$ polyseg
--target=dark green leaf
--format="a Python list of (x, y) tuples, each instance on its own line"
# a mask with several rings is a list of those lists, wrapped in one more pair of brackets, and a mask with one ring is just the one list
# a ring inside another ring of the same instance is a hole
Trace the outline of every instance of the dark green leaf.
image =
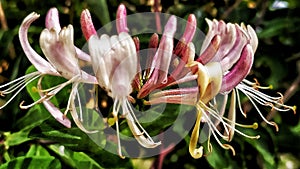
[(62, 160), (73, 168), (77, 168), (92, 169), (98, 169), (102, 168), (98, 163), (89, 156), (83, 152), (74, 152), (60, 145), (50, 145), (49, 148), (62, 158)]

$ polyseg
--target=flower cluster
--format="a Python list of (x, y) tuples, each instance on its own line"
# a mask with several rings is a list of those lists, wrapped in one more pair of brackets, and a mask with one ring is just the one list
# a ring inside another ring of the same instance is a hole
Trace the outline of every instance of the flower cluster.
[[(142, 71), (139, 58), (140, 44), (138, 37), (131, 37), (127, 25), (126, 7), (121, 4), (118, 9), (116, 23), (117, 35), (110, 36), (105, 34), (99, 36), (94, 27), (90, 13), (87, 9), (82, 11), (80, 23), (83, 34), (88, 43), (89, 55), (74, 45), (74, 32), (72, 24), (62, 29), (59, 22), (58, 12), (56, 8), (51, 8), (46, 17), (46, 27), (40, 34), (40, 46), (47, 61), (31, 48), (27, 38), (27, 32), (32, 22), (39, 18), (39, 15), (33, 12), (24, 19), (19, 31), (19, 37), (21, 45), (28, 59), (35, 67), (37, 71), (26, 75), (6, 84), (0, 86), (2, 96), (11, 93), (15, 94), (1, 108), (5, 107), (25, 86), (38, 78), (37, 88), (41, 98), (28, 105), (20, 104), (20, 108), (27, 109), (41, 102), (54, 118), (66, 127), (71, 127), (71, 122), (66, 116), (69, 111), (75, 123), (81, 130), (88, 133), (97, 132), (86, 130), (82, 123), (82, 112), (78, 113), (74, 100), (79, 97), (78, 87), (80, 83), (94, 84), (105, 90), (113, 100), (112, 111), (117, 132), (119, 156), (123, 158), (119, 133), (119, 118), (125, 118), (128, 126), (138, 143), (145, 148), (153, 148), (159, 146), (161, 142), (155, 142), (139, 122), (135, 114), (132, 104), (136, 99), (143, 99), (143, 104), (148, 105), (163, 103), (193, 105), (197, 111), (195, 115), (196, 121), (191, 136), (189, 150), (192, 157), (199, 158), (203, 155), (203, 146), (198, 147), (200, 124), (205, 123), (209, 126), (208, 145), (208, 152), (213, 151), (210, 142), (210, 136), (214, 137), (218, 144), (225, 149), (231, 149), (235, 155), (234, 148), (228, 144), (224, 144), (219, 138), (231, 142), (235, 132), (249, 138), (256, 139), (260, 136), (249, 136), (237, 129), (236, 126), (257, 129), (258, 124), (247, 125), (236, 123), (237, 108), (246, 117), (241, 105), (239, 91), (246, 95), (259, 114), (265, 122), (278, 128), (276, 123), (267, 120), (262, 114), (256, 104), (270, 107), (280, 111), (296, 110), (295, 107), (287, 106), (282, 103), (282, 96), (276, 97), (269, 96), (258, 90), (269, 88), (262, 87), (256, 82), (251, 82), (245, 79), (251, 69), (258, 43), (257, 35), (251, 26), (241, 25), (206, 19), (209, 29), (201, 48), (199, 56), (195, 52), (195, 46), (193, 42), (197, 25), (195, 16), (190, 14), (183, 34), (177, 43), (174, 37), (177, 25), (177, 20), (175, 16), (170, 16), (164, 28), (163, 34), (159, 40), (159, 34), (153, 34), (149, 41), (149, 49), (146, 68)], [(67, 107), (64, 113), (49, 100), (70, 83), (72, 86)], [(67, 81), (49, 89), (43, 89), (41, 83), (45, 75), (64, 77)], [(93, 75), (86, 72), (79, 67), (79, 59), (92, 63)], [(178, 86), (187, 83), (198, 84)], [(136, 98), (130, 94), (137, 92)], [(223, 101), (217, 101), (217, 97), (221, 97)], [(228, 102), (230, 104), (229, 109), (225, 109)], [(78, 109), (81, 111), (81, 104)]]

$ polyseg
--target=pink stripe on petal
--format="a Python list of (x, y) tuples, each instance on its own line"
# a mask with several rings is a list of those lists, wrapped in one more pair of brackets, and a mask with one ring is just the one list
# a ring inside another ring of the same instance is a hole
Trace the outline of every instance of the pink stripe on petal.
[(196, 59), (196, 61), (201, 63), (203, 64), (207, 64), (215, 55), (220, 47), (221, 39), (220, 35), (215, 35), (212, 39), (210, 43), (206, 49), (202, 52), (198, 59)]
[(184, 38), (186, 43), (187, 43), (191, 42), (193, 38), (197, 27), (197, 23), (195, 15), (191, 14), (188, 17), (188, 22), (187, 22), (185, 30), (183, 35), (182, 38)]
[(254, 54), (251, 45), (247, 44), (243, 49), (241, 56), (239, 60), (229, 73), (224, 76), (222, 81), (222, 85), (220, 90), (221, 94), (223, 92), (227, 92), (231, 90), (241, 82), (249, 73), (253, 63), (254, 58)]
[(81, 24), (81, 28), (83, 32), (84, 36), (86, 40), (90, 40), (89, 39), (92, 35), (96, 35), (97, 33), (94, 27), (90, 13), (88, 9), (84, 9), (86, 10), (82, 11), (81, 16), (80, 22)]
[(52, 29), (52, 28), (56, 30), (56, 31), (60, 31), (61, 29), (61, 28), (59, 20), (59, 16), (57, 8), (51, 8), (47, 13), (45, 21), (45, 25), (47, 29)]
[(129, 30), (127, 26), (127, 14), (125, 5), (121, 4), (120, 4), (117, 10), (116, 22), (117, 32), (119, 33), (124, 32), (128, 33), (129, 31)]

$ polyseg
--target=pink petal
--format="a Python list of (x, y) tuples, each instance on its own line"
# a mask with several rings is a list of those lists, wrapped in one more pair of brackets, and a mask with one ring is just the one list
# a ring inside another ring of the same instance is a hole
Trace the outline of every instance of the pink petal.
[(24, 52), (29, 60), (35, 67), (38, 71), (45, 74), (49, 74), (59, 76), (61, 75), (53, 68), (51, 64), (44, 59), (37, 53), (33, 50), (28, 41), (27, 33), (30, 26), (32, 22), (39, 18), (39, 14), (38, 14), (34, 12), (30, 14), (29, 14), (23, 21), (20, 27), (19, 32), (19, 37), (20, 43), (24, 51)]
[(241, 56), (239, 60), (236, 64), (231, 70), (230, 72), (223, 77), (222, 84), (220, 91), (221, 92), (227, 92), (231, 90), (243, 80), (248, 74), (249, 73), (253, 63), (254, 58), (254, 54), (251, 45), (247, 44), (243, 49)]
[(129, 31), (129, 30), (127, 26), (127, 14), (125, 5), (121, 4), (120, 4), (117, 10), (116, 22), (117, 32), (119, 33), (124, 32), (128, 33)]
[(94, 27), (90, 13), (88, 9), (84, 9), (86, 10), (82, 11), (81, 16), (80, 22), (81, 24), (81, 28), (83, 32), (84, 36), (86, 40), (90, 40), (88, 39), (93, 35), (97, 35), (97, 33)]
[(52, 8), (48, 11), (46, 16), (45, 25), (47, 29), (55, 29), (56, 31), (60, 31), (61, 29), (60, 23), (59, 20), (59, 16), (57, 8), (53, 8), (55, 7)]

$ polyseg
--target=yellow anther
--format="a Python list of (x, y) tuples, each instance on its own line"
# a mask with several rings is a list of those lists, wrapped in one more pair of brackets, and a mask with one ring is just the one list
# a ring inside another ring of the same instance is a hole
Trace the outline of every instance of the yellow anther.
[(258, 123), (256, 122), (254, 123), (253, 123), (252, 127), (253, 125), (253, 129), (257, 129), (258, 127)]
[(38, 92), (38, 89), (34, 86), (31, 88), (32, 92)]
[(273, 85), (269, 85), (269, 89), (273, 90), (271, 89), (273, 89)]
[(292, 108), (292, 109), (294, 113), (295, 114), (296, 114), (296, 110), (297, 106), (295, 104)]

